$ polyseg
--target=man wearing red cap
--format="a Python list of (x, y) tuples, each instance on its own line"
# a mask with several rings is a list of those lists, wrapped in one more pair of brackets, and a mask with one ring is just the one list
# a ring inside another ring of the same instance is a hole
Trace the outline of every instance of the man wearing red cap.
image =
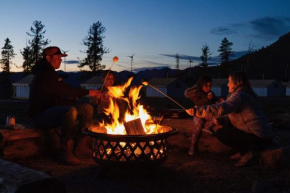
[[(55, 70), (59, 68), (62, 60), (61, 57), (66, 57), (67, 55), (62, 53), (58, 47), (48, 47), (43, 50), (43, 58), (39, 60), (33, 68), (31, 72), (35, 75), (31, 84), (30, 89), (29, 108), (28, 112), (33, 121), (36, 126), (43, 129), (47, 129), (61, 126), (61, 150), (58, 158), (63, 164), (70, 165), (79, 165), (80, 161), (74, 154), (74, 148), (79, 144), (74, 144), (80, 137), (82, 128), (86, 126), (92, 121), (93, 113), (93, 107), (87, 103), (77, 103), (71, 100), (72, 97), (78, 97), (88, 95), (91, 97), (100, 97), (100, 92), (96, 90), (89, 90), (73, 87), (64, 82)], [(77, 125), (77, 120), (79, 121), (79, 125)]]

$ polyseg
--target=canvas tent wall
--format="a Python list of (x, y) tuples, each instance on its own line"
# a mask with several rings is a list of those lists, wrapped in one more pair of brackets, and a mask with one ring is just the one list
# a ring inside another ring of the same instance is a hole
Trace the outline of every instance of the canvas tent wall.
[(31, 81), (32, 82), (34, 75), (30, 74), (25, 77), (14, 83), (13, 84), (13, 89), (14, 93), (13, 94), (13, 98), (24, 99), (29, 99), (30, 85)]
[[(188, 86), (182, 81), (176, 78), (152, 78), (151, 80), (150, 78), (149, 84), (151, 85), (162, 92), (171, 97), (184, 97), (184, 92), (185, 90)], [(146, 89), (146, 96), (149, 97), (165, 97), (165, 96), (149, 86), (147, 86)]]
[(249, 80), (250, 84), (252, 87), (254, 91), (257, 95), (261, 97), (274, 96), (285, 96), (285, 87), (282, 83), (275, 80)]

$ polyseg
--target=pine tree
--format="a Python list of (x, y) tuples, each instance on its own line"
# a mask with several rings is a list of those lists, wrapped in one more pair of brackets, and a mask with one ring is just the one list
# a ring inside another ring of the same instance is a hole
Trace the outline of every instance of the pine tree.
[(23, 57), (24, 63), (23, 61), (22, 68), (23, 66), (23, 71), (27, 73), (31, 72), (33, 63), (33, 53), (32, 49), (28, 46), (27, 45), (24, 49), (23, 47), (23, 51), (20, 51)]
[[(33, 26), (35, 26), (30, 28), (31, 33), (26, 32), (28, 36), (34, 37), (30, 40), (27, 42), (30, 44), (30, 48), (32, 53), (31, 58), (28, 60), (32, 62), (26, 63), (28, 66), (29, 67), (23, 66), (24, 69), (29, 69), (29, 71), (32, 67), (38, 60), (41, 56), (43, 48), (51, 42), (47, 39), (45, 41), (43, 33), (44, 35), (46, 31), (44, 28), (45, 26), (40, 22), (42, 21), (34, 21), (33, 24)], [(23, 53), (27, 51), (28, 50), (24, 51), (23, 52)], [(24, 55), (23, 57), (25, 57)], [(27, 50), (27, 47), (26, 48)]]
[(90, 26), (88, 33), (88, 35), (83, 39), (82, 44), (86, 46), (87, 48), (88, 49), (84, 52), (87, 54), (87, 57), (81, 61), (78, 67), (81, 68), (85, 66), (89, 66), (89, 68), (93, 71), (91, 72), (96, 72), (97, 70), (104, 69), (106, 65), (101, 65), (102, 57), (104, 53), (109, 53), (110, 51), (103, 46), (103, 39), (106, 37), (103, 35), (106, 30), (106, 28), (101, 25), (103, 24), (99, 21)]
[(3, 72), (8, 72), (9, 74), (11, 66), (12, 62), (11, 60), (15, 57), (16, 54), (14, 53), (13, 46), (11, 44), (11, 40), (10, 42), (9, 38), (7, 38), (3, 41), (5, 41), (4, 47), (2, 49), (2, 53), (1, 51), (2, 57), (1, 62), (1, 66), (3, 70)]
[(218, 52), (220, 52), (221, 62), (221, 64), (224, 64), (228, 62), (231, 56), (234, 56), (234, 51), (233, 53), (231, 46), (234, 44), (231, 42), (229, 42), (227, 38), (224, 38), (221, 43), (221, 47), (220, 45)]
[(201, 60), (202, 61), (201, 66), (206, 67), (208, 66), (208, 60), (209, 60), (212, 58), (210, 57), (212, 53), (210, 52), (209, 45), (208, 47), (206, 43), (202, 48), (202, 55), (200, 56)]

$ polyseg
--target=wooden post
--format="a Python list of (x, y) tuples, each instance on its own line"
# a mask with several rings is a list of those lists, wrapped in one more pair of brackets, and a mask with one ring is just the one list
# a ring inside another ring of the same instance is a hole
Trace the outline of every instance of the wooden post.
[(124, 123), (125, 129), (127, 134), (130, 135), (146, 135), (146, 134), (142, 125), (140, 118), (130, 121)]

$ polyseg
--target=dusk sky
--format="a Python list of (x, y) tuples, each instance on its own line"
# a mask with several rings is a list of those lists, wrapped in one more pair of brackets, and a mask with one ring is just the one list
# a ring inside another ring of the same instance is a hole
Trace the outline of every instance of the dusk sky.
[[(193, 65), (200, 63), (199, 59), (203, 45), (207, 44), (212, 52), (212, 58), (219, 55), (218, 49), (224, 36), (233, 43), (232, 49), (238, 54), (243, 51), (247, 51), (250, 41), (257, 49), (269, 45), (277, 40), (279, 36), (290, 32), (290, 0), (284, 0), (102, 0), (45, 0), (32, 0), (28, 1), (20, 0), (1, 0), (0, 12), (1, 16), (0, 44), (1, 49), (4, 45), (4, 39), (9, 38), (17, 55), (12, 61), (22, 67), (22, 56), (20, 52), (25, 46), (30, 37), (26, 35), (35, 20), (41, 21), (45, 28), (45, 39), (51, 40), (50, 46), (58, 46), (63, 50), (68, 51), (66, 60), (70, 63), (66, 65), (67, 71), (79, 71), (76, 62), (85, 58), (85, 54), (80, 52), (86, 49), (81, 43), (93, 23), (100, 21), (106, 29), (104, 41), (104, 46), (112, 51), (108, 54), (104, 54), (102, 64), (106, 64), (106, 70), (111, 66), (113, 57), (118, 56), (119, 60), (112, 69), (116, 71), (131, 70), (131, 60), (129, 56), (134, 54), (133, 70), (149, 69), (161, 67), (175, 68), (176, 63), (175, 56), (177, 52), (180, 57), (180, 70), (189, 67), (189, 59), (195, 60)], [(11, 71), (22, 71), (22, 68), (18, 69), (13, 65)], [(60, 70), (64, 69), (63, 64)]]

